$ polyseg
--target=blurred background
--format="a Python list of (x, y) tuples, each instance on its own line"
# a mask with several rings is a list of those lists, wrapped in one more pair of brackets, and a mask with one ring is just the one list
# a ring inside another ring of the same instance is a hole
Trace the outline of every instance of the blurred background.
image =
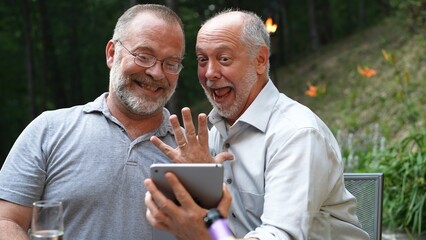
[[(341, 146), (347, 172), (385, 172), (385, 184), (396, 192), (385, 192), (385, 200), (392, 210), (388, 213), (387, 224), (402, 231), (406, 229), (419, 235), (425, 231), (426, 214), (424, 210), (426, 199), (426, 132), (425, 128), (426, 110), (426, 0), (261, 0), (257, 1), (227, 0), (206, 1), (192, 0), (142, 1), (130, 0), (85, 0), (75, 1), (17, 0), (1, 0), (0, 5), (0, 75), (0, 167), (15, 140), (28, 123), (43, 111), (87, 103), (108, 90), (109, 70), (105, 63), (105, 45), (112, 36), (112, 32), (117, 19), (128, 7), (140, 3), (151, 3), (164, 4), (175, 10), (184, 22), (187, 48), (184, 64), (176, 93), (167, 106), (172, 113), (179, 113), (183, 106), (191, 107), (194, 115), (211, 110), (196, 76), (195, 42), (198, 29), (205, 20), (217, 12), (227, 8), (237, 8), (256, 12), (265, 22), (271, 31), (271, 78), (282, 92), (309, 107), (322, 118), (335, 134)], [(410, 188), (400, 182), (412, 182)], [(402, 199), (394, 199), (394, 194), (400, 194)], [(404, 192), (416, 195), (405, 196)]]
[(92, 101), (103, 92), (108, 90), (109, 71), (105, 62), (105, 48), (107, 41), (111, 39), (116, 20), (127, 8), (138, 3), (153, 3), (164, 4), (175, 10), (183, 20), (185, 27), (187, 50), (176, 96), (169, 105), (170, 110), (175, 113), (183, 106), (197, 106), (197, 111), (210, 111), (210, 106), (205, 100), (204, 94), (198, 83), (194, 49), (196, 35), (201, 23), (218, 11), (231, 7), (254, 11), (266, 20), (269, 16), (273, 19), (273, 23), (278, 25), (277, 31), (272, 35), (273, 49), (272, 59), (275, 68), (281, 66), (337, 40), (347, 36), (379, 21), (388, 14), (389, 4), (384, 0), (377, 1), (355, 0), (336, 0), (280, 1), (276, 0), (264, 1), (227, 1), (223, 0), (211, 1), (185, 0), (152, 1), (94, 0), (64, 1), (27, 0), (3, 0), (0, 4), (0, 51), (3, 56), (0, 61), (1, 93), (0, 127), (1, 131), (1, 159), (4, 159), (9, 149), (20, 132), (31, 120), (45, 110), (67, 107)]

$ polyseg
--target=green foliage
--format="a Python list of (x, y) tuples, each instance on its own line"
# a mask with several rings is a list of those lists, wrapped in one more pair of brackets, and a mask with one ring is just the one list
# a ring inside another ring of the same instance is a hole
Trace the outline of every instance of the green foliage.
[(399, 143), (383, 151), (378, 152), (371, 160), (369, 167), (371, 171), (383, 172), (385, 176), (384, 187), (383, 224), (391, 229), (401, 229), (406, 231), (411, 234), (420, 235), (426, 231), (426, 149), (426, 128), (417, 133), (412, 134), (405, 138)]
[[(398, 19), (388, 19), (374, 27), (354, 35), (325, 49), (319, 54), (314, 54), (279, 71), (283, 79), (278, 85), (286, 94), (306, 105), (319, 115), (335, 133), (342, 150), (346, 172), (385, 172), (383, 219), (384, 228), (393, 231), (403, 230), (414, 236), (426, 233), (426, 212), (425, 208), (426, 190), (426, 114), (425, 110), (426, 96), (426, 67), (426, 58), (424, 53), (426, 48), (426, 40), (422, 34), (414, 34), (401, 25)], [(308, 82), (316, 86), (326, 85), (328, 90), (325, 94), (312, 97), (304, 95)], [(367, 65), (370, 70), (365, 72)]]
[(426, 0), (390, 0), (390, 4), (393, 8), (398, 18), (405, 23), (409, 25), (412, 30), (417, 31), (423, 31), (424, 34), (426, 34)]
[[(419, 111), (418, 109), (423, 105), (417, 101), (411, 93), (410, 82), (410, 75), (403, 65), (397, 63), (397, 57), (383, 49), (382, 51), (383, 56), (390, 69), (382, 68), (382, 71), (386, 70), (392, 74), (386, 76), (395, 82), (393, 85), (394, 89), (390, 89), (395, 102), (399, 104), (400, 111), (394, 117), (394, 121), (400, 126), (408, 126), (406, 129), (409, 133), (407, 137), (402, 138), (402, 140), (396, 139), (391, 147), (385, 149), (382, 143), (378, 149), (378, 144), (379, 128), (377, 124), (372, 138), (366, 138), (374, 140), (369, 144), (356, 144), (364, 147), (354, 150), (352, 146), (343, 154), (348, 154), (347, 157), (349, 168), (357, 164), (356, 171), (367, 172), (381, 172), (385, 173), (383, 220), (385, 226), (392, 229), (404, 229), (409, 235), (414, 234), (419, 236), (426, 231), (426, 212), (426, 127), (421, 120)], [(357, 157), (355, 164), (351, 164), (353, 154)]]
[(394, 120), (399, 126), (406, 125), (409, 136), (394, 140), (391, 147), (385, 147), (386, 139), (381, 135), (379, 123), (375, 123), (373, 130), (364, 127), (364, 131), (346, 132), (346, 137), (342, 137), (342, 131), (338, 131), (337, 136), (342, 148), (342, 152), (346, 164), (345, 171), (372, 172), (383, 172), (385, 176), (383, 214), (383, 225), (390, 229), (405, 230), (408, 234), (419, 236), (426, 232), (426, 127), (420, 116), (419, 110), (422, 104), (417, 101), (411, 93), (409, 72), (400, 64), (398, 66), (396, 57), (382, 49), (383, 55), (390, 69), (383, 68), (392, 74), (386, 76), (394, 81), (391, 100), (400, 105), (398, 114), (394, 115)]
[[(0, 130), (2, 142), (0, 146), (0, 165), (17, 136), (33, 117), (29, 112), (30, 106), (35, 105), (36, 115), (47, 109), (53, 109), (85, 103), (92, 100), (101, 93), (108, 90), (108, 69), (105, 63), (105, 45), (112, 35), (113, 28), (118, 16), (129, 7), (129, 3), (138, 1), (98, 0), (64, 1), (44, 1), (45, 7), (43, 12), (39, 0), (28, 1), (31, 30), (30, 35), (33, 48), (31, 59), (34, 63), (34, 99), (30, 99), (27, 83), (28, 70), (26, 65), (27, 57), (24, 38), (22, 1), (0, 0), (0, 27), (3, 31), (0, 35), (0, 50), (4, 56), (0, 61), (2, 67), (0, 84), (2, 108), (0, 110)], [(288, 29), (280, 28), (280, 35), (286, 30), (290, 39), (284, 43), (281, 38), (278, 45), (286, 47), (285, 58), (290, 59), (306, 54), (309, 50), (309, 31), (306, 1), (234, 1), (218, 0), (212, 1), (176, 0), (179, 14), (184, 21), (187, 45), (187, 51), (184, 61), (184, 68), (179, 81), (177, 95), (180, 106), (189, 106), (195, 109), (194, 113), (207, 112), (211, 109), (198, 82), (194, 49), (196, 34), (201, 23), (218, 11), (231, 7), (255, 11), (264, 19), (271, 15), (277, 16), (288, 25)], [(336, 32), (334, 41), (359, 28), (348, 20), (352, 7), (358, 8), (357, 0), (345, 1), (333, 0), (330, 9), (333, 14), (332, 22)], [(377, 1), (365, 6), (367, 25), (374, 22), (372, 16), (380, 16), (377, 12)], [(166, 4), (171, 1), (151, 0), (143, 3), (153, 3)], [(318, 1), (316, 5), (322, 5), (327, 1)], [(284, 2), (286, 6), (286, 20), (284, 16)], [(321, 16), (327, 16), (328, 12), (320, 12)], [(48, 32), (43, 35), (43, 28)]]
[(198, 14), (199, 13), (192, 8), (189, 8), (185, 6), (181, 6), (179, 10), (179, 14), (182, 18), (186, 35), (186, 52), (185, 57), (183, 61), (184, 69), (180, 75), (177, 90), (179, 102), (181, 106), (189, 106), (194, 103), (197, 99), (203, 99), (204, 95), (203, 90), (198, 82), (197, 73), (197, 64), (196, 60), (195, 49), (196, 35), (201, 24), (203, 17)]

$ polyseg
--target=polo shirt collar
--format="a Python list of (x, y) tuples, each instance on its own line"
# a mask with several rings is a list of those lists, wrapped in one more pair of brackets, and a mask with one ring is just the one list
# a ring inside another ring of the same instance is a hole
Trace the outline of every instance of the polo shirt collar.
[[(90, 102), (85, 105), (83, 109), (84, 112), (89, 114), (92, 113), (97, 113), (95, 112), (101, 113), (108, 119), (122, 126), (122, 125), (111, 113), (107, 105), (106, 99), (108, 95), (108, 92), (105, 92), (94, 100), (93, 102)], [(165, 136), (169, 134), (174, 135), (172, 127), (170, 123), (169, 122), (170, 112), (165, 108), (163, 108), (163, 119), (161, 124), (157, 132), (156, 136)]]

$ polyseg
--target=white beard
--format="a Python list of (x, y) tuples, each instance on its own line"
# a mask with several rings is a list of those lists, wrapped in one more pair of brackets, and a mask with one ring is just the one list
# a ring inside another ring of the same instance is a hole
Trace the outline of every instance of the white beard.
[[(119, 61), (114, 61), (113, 65), (110, 72), (110, 90), (113, 95), (114, 92), (119, 100), (132, 112), (139, 115), (147, 115), (151, 114), (164, 106), (174, 93), (176, 86), (168, 91), (162, 96), (158, 98), (152, 98), (147, 96), (141, 95), (136, 94), (130, 90), (129, 86), (132, 81), (130, 76), (125, 76), (122, 74)], [(158, 83), (154, 84), (154, 80), (147, 76), (142, 76), (138, 78), (140, 83), (150, 83), (153, 85), (158, 85)]]
[[(228, 106), (223, 104), (219, 104), (215, 102), (212, 96), (207, 89), (203, 87), (206, 95), (211, 104), (212, 104), (220, 115), (225, 118), (229, 119), (235, 118), (240, 112), (246, 102), (251, 89), (258, 79), (257, 80), (257, 75), (256, 71), (254, 67), (250, 67), (247, 71), (246, 75), (244, 76), (244, 80), (247, 83), (237, 90), (233, 85), (232, 87), (235, 92), (236, 99)], [(207, 87), (210, 84), (206, 83)]]

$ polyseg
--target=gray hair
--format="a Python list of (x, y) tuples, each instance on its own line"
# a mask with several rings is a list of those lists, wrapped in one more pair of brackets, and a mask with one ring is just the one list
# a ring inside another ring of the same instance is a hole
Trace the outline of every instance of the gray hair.
[(125, 37), (127, 28), (128, 28), (130, 23), (134, 18), (140, 14), (145, 12), (153, 14), (163, 20), (167, 23), (172, 24), (178, 23), (181, 28), (183, 33), (183, 25), (182, 21), (178, 15), (174, 11), (167, 7), (162, 5), (152, 4), (140, 4), (132, 7), (127, 10), (121, 15), (116, 24), (113, 34), (113, 39), (116, 40)]
[(256, 14), (252, 12), (246, 11), (239, 11), (242, 13), (243, 23), (241, 35), (241, 39), (244, 44), (248, 47), (249, 52), (252, 56), (256, 55), (258, 47), (261, 46), (267, 46), (268, 50), (270, 50), (270, 36), (261, 18)]

